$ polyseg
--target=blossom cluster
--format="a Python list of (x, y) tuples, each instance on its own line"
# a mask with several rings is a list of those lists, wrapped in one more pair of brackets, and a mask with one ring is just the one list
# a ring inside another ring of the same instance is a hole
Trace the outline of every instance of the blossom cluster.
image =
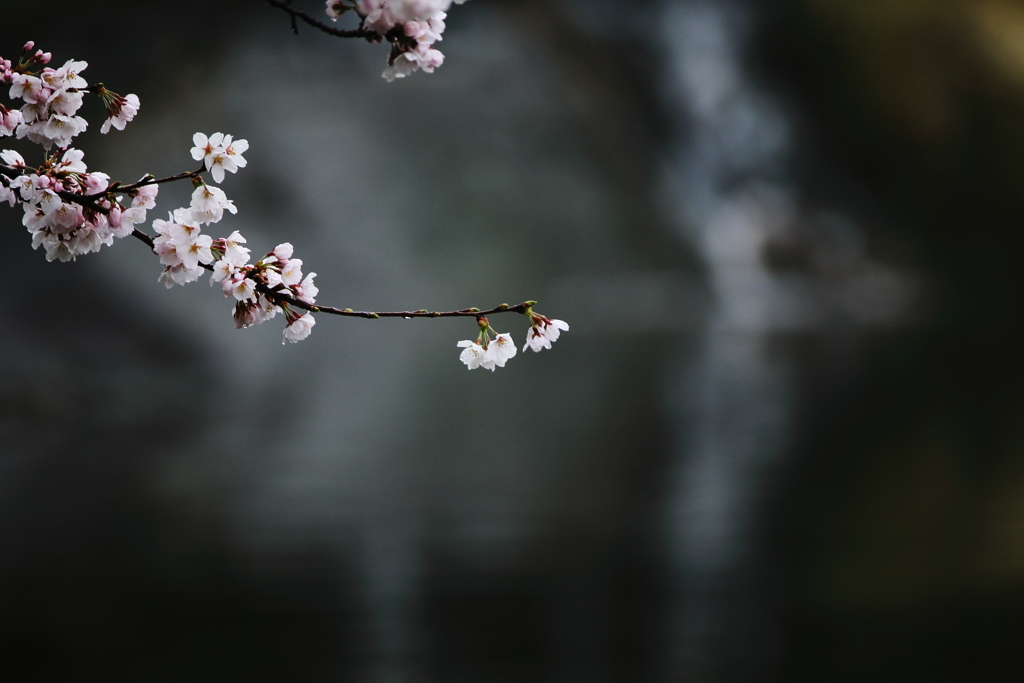
[(89, 66), (85, 61), (69, 60), (57, 70), (46, 65), (51, 61), (51, 53), (35, 49), (32, 41), (25, 44), (18, 62), (0, 58), (0, 84), (10, 85), (9, 98), (22, 100), (25, 104), (16, 110), (0, 106), (0, 136), (16, 135), (42, 145), (48, 150), (54, 145), (61, 148), (67, 147), (74, 137), (86, 130), (88, 121), (76, 114), (83, 103), (84, 92), (95, 92), (99, 94), (107, 109), (108, 117), (101, 128), (101, 133), (107, 133), (111, 126), (123, 131), (126, 123), (133, 119), (139, 108), (139, 98), (133, 94), (123, 97), (100, 86), (91, 90), (87, 81), (80, 74)]
[(70, 149), (47, 156), (38, 168), (29, 167), (22, 156), (14, 150), (0, 150), (0, 159), (8, 171), (21, 171), (15, 176), (0, 174), (0, 202), (8, 202), (12, 207), (21, 202), (24, 210), (23, 223), (31, 234), (33, 249), (43, 247), (47, 260), (67, 261), (111, 245), (114, 239), (130, 235), (137, 224), (146, 221), (146, 210), (153, 207), (158, 187), (152, 184), (130, 192), (130, 202), (123, 196), (112, 197), (104, 196), (91, 201), (85, 198), (108, 190), (109, 175), (98, 172), (88, 172), (82, 150)]
[[(31, 234), (34, 249), (43, 247), (48, 260), (66, 261), (112, 244), (113, 240), (131, 234), (135, 225), (146, 221), (146, 210), (155, 206), (156, 186), (135, 189), (126, 196), (106, 195), (110, 176), (99, 172), (88, 172), (83, 152), (69, 146), (73, 138), (87, 129), (87, 121), (77, 114), (90, 87), (80, 74), (88, 66), (86, 62), (70, 60), (58, 69), (43, 66), (50, 62), (51, 55), (35, 49), (30, 41), (24, 47), (17, 63), (0, 58), (0, 84), (9, 85), (9, 98), (24, 102), (18, 110), (0, 104), (0, 137), (13, 136), (41, 145), (46, 151), (40, 166), (29, 166), (21, 154), (13, 150), (0, 150), (0, 202), (24, 205), (23, 223)], [(122, 130), (139, 109), (136, 95), (122, 97), (98, 86), (96, 90), (107, 105), (108, 117), (100, 132), (106, 132), (110, 125)]]
[[(471, 370), (481, 367), (493, 371), (498, 367), (504, 367), (508, 359), (516, 355), (517, 349), (509, 333), (497, 333), (491, 328), (487, 318), (482, 316), (478, 318), (480, 332), (476, 341), (466, 340), (458, 342), (457, 346), (463, 349), (459, 359)], [(562, 331), (566, 331), (570, 328), (564, 321), (553, 319), (534, 313), (530, 307), (523, 313), (531, 319), (531, 327), (527, 335), (527, 340), (523, 348), (524, 353), (528, 347), (535, 352), (551, 348), (551, 343), (558, 339)]]
[[(27, 42), (17, 63), (0, 58), (0, 83), (10, 86), (9, 98), (23, 102), (18, 109), (0, 104), (0, 136), (13, 136), (44, 147), (43, 161), (32, 167), (17, 150), (0, 150), (0, 201), (24, 208), (23, 223), (32, 236), (33, 249), (44, 248), (47, 260), (68, 261), (111, 245), (114, 239), (131, 235), (146, 221), (147, 211), (155, 208), (159, 185), (150, 175), (131, 185), (111, 184), (108, 174), (88, 171), (83, 152), (70, 146), (73, 138), (85, 131), (89, 123), (78, 114), (86, 92), (98, 95), (108, 113), (100, 133), (124, 129), (139, 111), (137, 95), (120, 96), (102, 86), (90, 86), (80, 74), (89, 64), (71, 59), (57, 70), (46, 66), (52, 57)], [(302, 277), (302, 260), (293, 258), (291, 244), (282, 244), (255, 264), (250, 264), (244, 238), (236, 231), (226, 238), (213, 238), (202, 233), (202, 227), (221, 221), (225, 212), (236, 213), (236, 208), (222, 190), (203, 181), (197, 172), (180, 177), (191, 177), (195, 186), (190, 205), (170, 212), (167, 220), (153, 220), (154, 238), (149, 238), (164, 267), (158, 279), (168, 287), (197, 280), (205, 270), (213, 271), (211, 283), (220, 283), (226, 296), (235, 298), (234, 320), (239, 328), (256, 324), (284, 311), (286, 318), (285, 339), (293, 342), (306, 338), (314, 324), (312, 316), (289, 307), (289, 300), (312, 306), (317, 294), (314, 272)], [(219, 133), (208, 136), (198, 132), (193, 138), (192, 158), (202, 163), (217, 184), (246, 165), (247, 142)]]
[(388, 59), (388, 65), (382, 76), (389, 81), (404, 77), (418, 70), (431, 73), (444, 62), (444, 55), (432, 45), (441, 40), (445, 27), (446, 13), (452, 3), (461, 4), (466, 0), (327, 0), (326, 14), (335, 21), (347, 11), (352, 10), (361, 18), (361, 28), (371, 33), (376, 33), (391, 44), (391, 52)]
[[(219, 222), (226, 211), (233, 214), (238, 210), (221, 189), (196, 179), (189, 207), (181, 207), (170, 213), (167, 220), (154, 220), (153, 227), (155, 232), (154, 249), (164, 267), (159, 279), (167, 288), (195, 281), (206, 271), (212, 271), (210, 285), (219, 284), (225, 296), (235, 299), (234, 319), (236, 327), (249, 327), (273, 318), (283, 310), (286, 318), (284, 340), (294, 342), (307, 338), (315, 322), (311, 314), (295, 311), (289, 304), (289, 300), (314, 305), (318, 290), (313, 281), (317, 273), (302, 274), (302, 259), (292, 258), (293, 248), (290, 243), (281, 244), (254, 264), (250, 263), (250, 249), (244, 246), (248, 241), (236, 230), (225, 238), (215, 238), (202, 233), (202, 226)], [(232, 135), (196, 133), (193, 137), (192, 158), (201, 160), (216, 182), (223, 181), (225, 172), (235, 172), (247, 164), (243, 154), (248, 148), (247, 140), (233, 140)]]

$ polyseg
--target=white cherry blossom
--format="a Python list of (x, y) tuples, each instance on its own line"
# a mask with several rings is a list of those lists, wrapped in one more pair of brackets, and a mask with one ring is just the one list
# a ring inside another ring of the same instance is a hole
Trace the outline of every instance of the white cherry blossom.
[(459, 341), (457, 346), (464, 349), (460, 355), (460, 361), (464, 363), (470, 371), (481, 366), (485, 358), (485, 352), (484, 348), (475, 342), (468, 340)]
[(236, 173), (238, 167), (234, 159), (227, 154), (222, 148), (218, 148), (212, 156), (208, 166), (215, 182), (219, 184), (223, 182), (226, 172)]
[(73, 92), (61, 89), (54, 91), (46, 101), (47, 104), (53, 112), (69, 116), (74, 116), (83, 104), (83, 93), (79, 92)]
[(136, 193), (132, 200), (132, 208), (150, 209), (155, 208), (155, 200), (159, 191), (159, 186), (156, 184), (149, 184), (138, 188), (135, 192)]
[(298, 285), (302, 280), (303, 275), (301, 269), (303, 262), (301, 259), (290, 259), (281, 271), (282, 283), (287, 286)]
[(127, 123), (132, 121), (138, 112), (140, 104), (139, 98), (133, 94), (129, 94), (123, 98), (119, 98), (115, 104), (111, 114), (108, 118), (102, 125), (100, 130), (101, 134), (107, 134), (112, 126), (118, 130), (123, 131)]
[(391, 82), (397, 79), (404, 78), (419, 69), (420, 63), (418, 55), (414, 52), (408, 52), (398, 55), (385, 70), (382, 75), (385, 79)]
[(0, 105), (0, 137), (2, 137), (14, 135), (16, 129), (23, 121), (23, 115), (19, 110), (13, 109), (6, 109)]
[(51, 142), (56, 143), (58, 147), (65, 147), (71, 142), (72, 138), (85, 131), (88, 125), (87, 121), (83, 118), (78, 116), (68, 116), (54, 113), (46, 122), (38, 132)]
[[(86, 173), (87, 167), (84, 161), (84, 152), (70, 147), (63, 155), (58, 168), (61, 170), (71, 172), (82, 174)], [(102, 187), (106, 187), (105, 182)]]
[(517, 351), (516, 346), (508, 333), (503, 333), (498, 335), (488, 343), (485, 353), (484, 365), (490, 362), (491, 366), (490, 368), (493, 372), (494, 366), (500, 367), (504, 367), (507, 360), (515, 356)]
[(212, 157), (215, 151), (219, 146), (220, 141), (223, 137), (221, 133), (217, 133), (210, 137), (200, 132), (196, 132), (193, 137), (194, 146), (190, 151), (193, 158), (198, 161), (203, 160), (208, 171), (212, 162)]
[(225, 280), (223, 286), (226, 293), (230, 293), (236, 300), (243, 301), (254, 299), (256, 282), (246, 277), (240, 277), (237, 272), (231, 279)]
[(2, 150), (0, 153), (0, 159), (8, 166), (14, 168), (20, 168), (25, 166), (25, 161), (21, 154), (13, 150)]
[(247, 163), (242, 155), (248, 148), (248, 142), (244, 140), (233, 141), (231, 135), (225, 135), (219, 132), (209, 137), (198, 131), (193, 137), (194, 146), (191, 150), (192, 157), (196, 160), (202, 160), (207, 170), (211, 172), (215, 182), (219, 184), (223, 182), (226, 172), (236, 173), (239, 168), (243, 168)]
[(246, 243), (246, 239), (237, 231), (233, 231), (224, 241), (224, 260), (237, 267), (242, 267), (248, 264), (250, 249), (240, 246)]
[(523, 348), (524, 353), (528, 347), (538, 353), (541, 349), (551, 349), (551, 344), (558, 339), (562, 331), (567, 331), (569, 328), (568, 324), (561, 320), (536, 317), (533, 325), (528, 332), (526, 342)]
[(296, 298), (309, 304), (314, 304), (316, 297), (320, 290), (314, 285), (314, 278), (318, 275), (314, 272), (310, 272), (305, 277), (300, 284), (294, 286), (293, 288)]
[(9, 97), (13, 99), (22, 99), (28, 103), (34, 103), (43, 86), (41, 79), (30, 75), (20, 74), (15, 74), (13, 79), (9, 93)]
[(188, 241), (176, 245), (177, 253), (183, 265), (190, 269), (197, 269), (200, 263), (209, 264), (214, 261), (211, 251), (212, 238), (210, 236), (198, 234)]
[(228, 135), (225, 140), (226, 145), (223, 152), (228, 156), (232, 158), (237, 168), (243, 168), (248, 164), (242, 155), (248, 150), (249, 144), (245, 139), (232, 141)]
[(303, 314), (291, 321), (284, 329), (284, 340), (289, 342), (296, 343), (308, 337), (316, 321), (311, 314)]
[(41, 75), (42, 80), (46, 86), (54, 90), (58, 89), (71, 88), (80, 89), (88, 87), (88, 83), (79, 74), (88, 67), (87, 62), (82, 61), (68, 60), (63, 66), (56, 70), (49, 68), (44, 69)]
[(221, 221), (225, 209), (233, 214), (237, 213), (237, 209), (222, 190), (216, 187), (204, 184), (194, 190), (190, 205), (199, 220), (204, 223), (215, 223)]
[(1, 182), (0, 183), (0, 203), (7, 202), (11, 207), (15, 206), (18, 201), (18, 195), (12, 190)]
[(293, 246), (289, 243), (286, 242), (278, 245), (272, 252), (273, 256), (278, 260), (282, 261), (286, 261), (292, 257), (293, 253)]
[(158, 281), (162, 283), (169, 289), (176, 285), (183, 285), (197, 280), (203, 272), (201, 269), (189, 269), (181, 264), (166, 267), (158, 279)]
[(237, 267), (229, 261), (225, 259), (221, 259), (215, 263), (211, 277), (210, 284), (219, 283), (232, 279), (237, 271)]

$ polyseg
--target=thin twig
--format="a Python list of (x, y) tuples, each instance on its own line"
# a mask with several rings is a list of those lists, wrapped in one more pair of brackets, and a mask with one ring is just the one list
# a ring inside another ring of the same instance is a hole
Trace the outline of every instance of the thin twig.
[(128, 185), (124, 185), (117, 181), (113, 183), (104, 191), (91, 195), (87, 195), (81, 196), (85, 199), (95, 199), (100, 198), (112, 192), (124, 192), (140, 188), (144, 186), (158, 184), (199, 177), (201, 173), (206, 170), (204, 165), (201, 165), (199, 169), (159, 179), (153, 178), (144, 179)]
[(379, 41), (380, 37), (377, 33), (360, 29), (345, 30), (336, 28), (315, 19), (304, 11), (293, 9), (288, 3), (281, 0), (267, 0), (271, 5), (284, 11), (290, 15), (293, 33), (298, 33), (295, 19), (300, 19), (307, 24), (316, 28), (330, 35), (343, 38), (364, 38), (373, 42)]
[(477, 317), (509, 312), (524, 314), (537, 302), (530, 301), (515, 305), (501, 304), (491, 309), (485, 310), (474, 308), (443, 312), (422, 310), (401, 312), (372, 312), (313, 305), (292, 299), (284, 298), (288, 304), (312, 312), (320, 312), (344, 316), (370, 319), (385, 318), (402, 318), (406, 319), (419, 318), (462, 317)]

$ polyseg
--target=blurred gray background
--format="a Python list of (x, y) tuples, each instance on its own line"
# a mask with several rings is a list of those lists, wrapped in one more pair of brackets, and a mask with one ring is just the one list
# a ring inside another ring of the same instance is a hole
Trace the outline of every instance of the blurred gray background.
[[(0, 54), (12, 58), (28, 38), (63, 60), (88, 60), (87, 80), (142, 98), (140, 114), (125, 132), (99, 136), (100, 106), (89, 102), (90, 131), (76, 140), (91, 168), (125, 181), (191, 169), (191, 134), (223, 132), (249, 140), (248, 167), (222, 184), (240, 211), (212, 229), (243, 232), (256, 254), (287, 240), (318, 278), (321, 303), (368, 310), (449, 309), (539, 299), (538, 311), (572, 325), (551, 351), (518, 356), (498, 372), (466, 372), (454, 343), (476, 334), (473, 320), (348, 320), (321, 316), (310, 340), (282, 347), (279, 320), (242, 332), (231, 326), (231, 304), (202, 282), (165, 291), (156, 258), (129, 239), (71, 264), (48, 263), (31, 246), (17, 210), (0, 211), (8, 285), (0, 336), (0, 676), (9, 681), (697, 682), (1019, 680), (1024, 594), (1024, 393), (1021, 221), (1024, 211), (1024, 2), (1013, 0), (906, 1), (736, 0), (474, 0), (450, 12), (439, 72), (383, 82), (387, 47), (331, 38), (303, 25), (294, 37), (285, 14), (256, 0), (202, 4), (191, 0), (170, 4), (26, 3), (5, 8)], [(154, 218), (188, 201), (188, 187), (163, 186)], [(527, 321), (507, 314), (491, 321), (522, 343)], [(322, 2), (294, 3), (320, 17)]]

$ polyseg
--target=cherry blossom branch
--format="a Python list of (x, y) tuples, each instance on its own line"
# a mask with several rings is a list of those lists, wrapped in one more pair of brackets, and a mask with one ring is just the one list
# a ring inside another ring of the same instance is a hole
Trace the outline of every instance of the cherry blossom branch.
[[(32, 236), (33, 249), (44, 248), (47, 261), (68, 261), (113, 245), (115, 240), (131, 235), (146, 244), (164, 267), (157, 281), (169, 288), (195, 281), (208, 271), (211, 283), (219, 283), (225, 297), (234, 299), (233, 323), (240, 328), (260, 324), (282, 313), (285, 320), (284, 341), (297, 342), (307, 338), (316, 322), (313, 313), (368, 319), (391, 318), (474, 318), (479, 331), (476, 340), (460, 340), (461, 360), (470, 369), (503, 367), (517, 352), (509, 333), (497, 333), (486, 316), (511, 312), (526, 316), (530, 323), (524, 350), (548, 348), (569, 325), (533, 312), (534, 300), (515, 305), (501, 304), (487, 310), (469, 308), (451, 311), (361, 311), (316, 305), (315, 273), (302, 273), (303, 260), (293, 257), (293, 245), (284, 242), (253, 262), (245, 239), (237, 230), (222, 238), (203, 233), (203, 228), (238, 210), (218, 186), (228, 174), (246, 167), (249, 142), (229, 135), (195, 133), (190, 155), (202, 165), (197, 169), (162, 178), (148, 174), (133, 183), (111, 182), (108, 174), (88, 169), (82, 151), (71, 146), (72, 139), (86, 130), (87, 122), (76, 114), (86, 93), (101, 98), (109, 114), (100, 131), (122, 130), (139, 110), (138, 96), (121, 96), (98, 84), (91, 86), (80, 75), (88, 63), (71, 59), (58, 69), (45, 66), (52, 57), (27, 42), (17, 63), (0, 58), (0, 85), (10, 85), (9, 98), (25, 102), (17, 110), (0, 103), (0, 137), (15, 136), (44, 147), (40, 164), (28, 164), (17, 150), (0, 149), (0, 201), (24, 210), (22, 222)], [(360, 31), (370, 31), (392, 43), (392, 53), (385, 76), (390, 80), (418, 70), (432, 71), (444, 56), (429, 46), (440, 37), (447, 6), (454, 0), (330, 0), (326, 11), (333, 19), (352, 9), (361, 17)], [(189, 204), (169, 212), (167, 220), (153, 219), (154, 236), (137, 228), (155, 206), (160, 184), (191, 179), (193, 187)], [(290, 0), (268, 0), (273, 4), (321, 29), (320, 23), (288, 7)], [(357, 32), (329, 32), (346, 37), (358, 37)]]
[[(527, 315), (530, 308), (535, 305), (537, 301), (529, 301), (513, 306), (504, 303), (485, 311), (475, 307), (453, 311), (438, 312), (421, 309), (416, 311), (388, 312), (356, 311), (350, 308), (341, 309), (334, 307), (313, 305), (286, 295), (281, 290), (273, 289), (262, 283), (257, 283), (255, 290), (273, 300), (276, 305), (286, 305), (315, 313), (325, 313), (335, 315), (368, 319), (389, 318), (400, 318), (404, 319), (454, 317), (478, 317), (510, 312)], [(154, 237), (136, 228), (131, 234), (153, 250), (155, 246)], [(200, 264), (200, 267), (212, 272), (214, 267), (208, 264)]]
[[(504, 303), (485, 311), (475, 307), (453, 311), (430, 311), (423, 309), (412, 311), (385, 312), (371, 311), (357, 311), (350, 308), (341, 309), (336, 307), (313, 305), (284, 294), (283, 290), (270, 288), (265, 284), (257, 282), (254, 289), (280, 305), (284, 304), (314, 313), (321, 312), (339, 316), (369, 319), (388, 318), (403, 318), (478, 317), (509, 312), (527, 315), (532, 306), (536, 305), (536, 301), (528, 301), (512, 306)], [(132, 184), (122, 184), (119, 180), (109, 184), (106, 190), (92, 194), (84, 195), (63, 191), (57, 193), (61, 198), (78, 204), (91, 210), (105, 215), (109, 214), (110, 209), (96, 202), (116, 192), (125, 192), (149, 185), (154, 185), (189, 179), (199, 179), (206, 169), (205, 164), (193, 171), (185, 172), (163, 178), (145, 178)], [(151, 250), (155, 248), (154, 238), (135, 227), (131, 235), (149, 246)], [(211, 272), (215, 269), (209, 264), (199, 263), (200, 267)], [(16, 170), (5, 166), (0, 166), (0, 172)]]
[[(335, 307), (313, 305), (285, 295), (279, 290), (272, 289), (261, 283), (257, 283), (255, 290), (281, 303), (312, 312), (319, 312), (348, 317), (357, 317), (366, 319), (389, 318), (404, 318), (477, 317), (509, 312), (524, 314), (538, 302), (528, 301), (512, 306), (504, 303), (485, 311), (475, 307), (453, 311), (438, 312), (421, 309), (414, 311), (387, 312), (357, 311), (350, 308), (340, 309)], [(201, 174), (206, 170), (203, 164), (199, 169), (158, 179), (148, 178), (126, 185), (118, 181), (111, 183), (105, 191), (88, 195), (79, 195), (69, 192), (57, 193), (63, 198), (104, 214), (109, 212), (108, 208), (97, 205), (96, 201), (114, 192), (127, 191), (150, 185), (172, 182), (180, 180), (201, 178)], [(154, 238), (136, 227), (131, 234), (151, 248), (155, 247)], [(212, 272), (214, 268), (209, 264), (198, 264), (204, 269)]]
[(268, 0), (269, 4), (282, 10), (290, 15), (293, 34), (298, 35), (297, 19), (301, 19), (305, 23), (330, 35), (343, 38), (364, 38), (371, 42), (378, 42), (382, 39), (378, 33), (361, 29), (344, 30), (335, 28), (317, 20), (305, 12), (291, 7), (291, 0)]

